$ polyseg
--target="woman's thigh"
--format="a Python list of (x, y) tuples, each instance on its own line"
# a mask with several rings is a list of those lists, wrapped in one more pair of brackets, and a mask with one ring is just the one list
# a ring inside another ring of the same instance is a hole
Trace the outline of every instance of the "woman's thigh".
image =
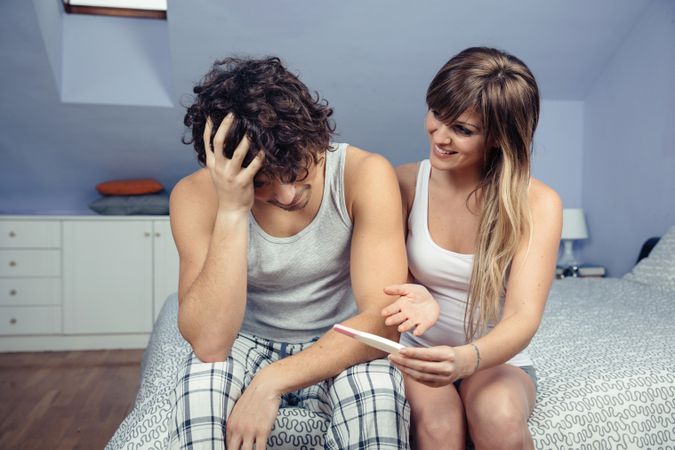
[(412, 425), (411, 440), (417, 441), (417, 449), (426, 440), (430, 438), (437, 438), (445, 443), (448, 448), (463, 448), (465, 440), (465, 427), (464, 410), (460, 396), (453, 384), (441, 387), (430, 387), (416, 381), (404, 374), (404, 379), (406, 394), (411, 407)]

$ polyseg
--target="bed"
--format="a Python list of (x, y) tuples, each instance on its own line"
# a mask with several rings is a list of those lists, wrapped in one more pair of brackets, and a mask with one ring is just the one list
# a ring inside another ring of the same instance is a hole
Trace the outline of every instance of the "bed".
[[(539, 376), (537, 404), (528, 424), (538, 449), (633, 449), (642, 448), (675, 449), (675, 227), (672, 227), (654, 248), (650, 255), (638, 263), (632, 272), (621, 278), (566, 278), (554, 282), (541, 326), (529, 348)], [(170, 410), (170, 395), (178, 368), (191, 349), (176, 330), (177, 300), (175, 294), (168, 298), (156, 322), (141, 365), (141, 383), (134, 407), (110, 441), (106, 449), (166, 449)], [(327, 428), (326, 420), (295, 408), (282, 409), (268, 443), (273, 448), (301, 449), (322, 448), (322, 437)]]

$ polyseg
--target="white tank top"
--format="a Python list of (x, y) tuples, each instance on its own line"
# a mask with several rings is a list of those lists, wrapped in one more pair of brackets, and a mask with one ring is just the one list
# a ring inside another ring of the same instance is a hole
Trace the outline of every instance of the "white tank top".
[[(466, 344), (464, 329), (464, 320), (469, 286), (473, 265), (473, 255), (456, 253), (442, 248), (433, 241), (428, 228), (428, 208), (430, 165), (428, 159), (420, 162), (417, 177), (415, 195), (408, 219), (407, 249), (409, 269), (414, 278), (414, 282), (425, 286), (440, 305), (440, 317), (436, 324), (418, 338), (410, 333), (404, 333), (401, 337), (401, 343), (407, 346), (415, 346), (426, 347), (442, 345), (457, 346)], [(523, 351), (506, 362), (515, 366), (530, 366), (532, 362), (527, 353)]]

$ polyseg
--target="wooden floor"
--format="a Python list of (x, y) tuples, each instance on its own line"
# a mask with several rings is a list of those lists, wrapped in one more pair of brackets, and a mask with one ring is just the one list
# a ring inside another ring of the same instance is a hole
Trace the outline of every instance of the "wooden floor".
[(138, 388), (139, 373), (142, 350), (113, 350), (107, 351), (50, 352), (38, 353), (0, 353), (0, 449), (18, 449), (22, 450), (41, 449), (49, 450), (102, 449), (131, 408)]

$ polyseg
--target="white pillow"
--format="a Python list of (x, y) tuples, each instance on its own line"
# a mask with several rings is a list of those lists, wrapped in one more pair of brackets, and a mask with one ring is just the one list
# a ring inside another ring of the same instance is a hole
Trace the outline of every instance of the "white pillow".
[(623, 278), (627, 280), (636, 282), (669, 290), (675, 291), (675, 226), (672, 226), (660, 240), (653, 249), (648, 257), (640, 261), (633, 269), (630, 273), (626, 274)]

